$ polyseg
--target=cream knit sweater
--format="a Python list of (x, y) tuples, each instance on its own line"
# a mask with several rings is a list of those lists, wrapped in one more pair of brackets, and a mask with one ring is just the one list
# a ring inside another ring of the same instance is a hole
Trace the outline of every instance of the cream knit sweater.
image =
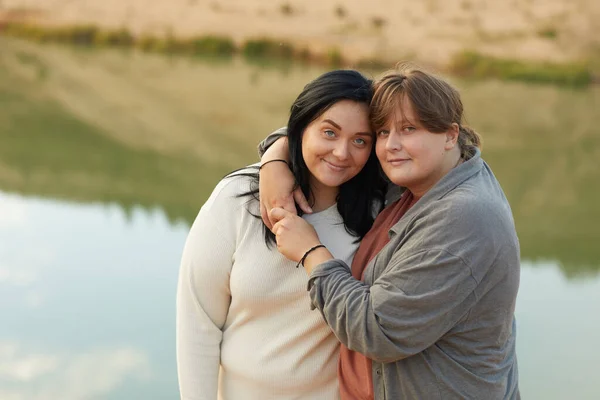
[[(237, 176), (223, 179), (201, 209), (189, 233), (182, 259), (177, 297), (177, 362), (181, 399), (234, 400), (297, 399), (326, 400), (339, 398), (337, 380), (338, 342), (317, 311), (311, 311), (307, 287), (307, 276), (304, 270), (282, 256), (275, 247), (268, 249), (263, 238), (262, 222), (248, 213), (259, 214), (257, 201), (235, 197), (250, 188), (250, 178)], [(349, 265), (358, 246), (354, 237), (347, 233), (337, 209), (333, 207), (305, 217), (315, 228), (321, 240), (335, 257), (342, 259)]]

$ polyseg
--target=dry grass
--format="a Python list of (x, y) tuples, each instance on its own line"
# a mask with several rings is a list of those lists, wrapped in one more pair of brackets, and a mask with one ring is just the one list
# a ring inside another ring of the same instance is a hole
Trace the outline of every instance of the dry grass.
[[(126, 29), (136, 35), (143, 34), (157, 36), (170, 32), (177, 37), (216, 35), (232, 37), (236, 44), (253, 37), (266, 37), (289, 42), (296, 47), (310, 49), (311, 53), (325, 55), (331, 47), (339, 48), (345, 59), (354, 60), (373, 58), (374, 49), (396, 62), (398, 54), (413, 53), (419, 61), (440, 65), (447, 63), (455, 53), (467, 47), (482, 53), (502, 57), (560, 62), (582, 58), (599, 36), (600, 2), (589, 0), (532, 0), (525, 2), (486, 2), (471, 0), (430, 0), (422, 2), (374, 0), (369, 2), (361, 0), (347, 0), (341, 5), (338, 0), (325, 0), (308, 5), (300, 0), (288, 0), (267, 3), (259, 0), (233, 0), (207, 1), (171, 0), (167, 2), (152, 2), (136, 0), (3, 0), (0, 10), (0, 20), (24, 18), (42, 23), (75, 25), (94, 24), (106, 29)], [(362, 27), (376, 26), (378, 35), (368, 34), (364, 29), (346, 30), (343, 35), (331, 35), (349, 15)], [(372, 20), (378, 16), (386, 20), (382, 23)], [(487, 40), (499, 36), (504, 40)], [(456, 24), (451, 21), (473, 21)], [(556, 31), (544, 30), (548, 25)], [(569, 40), (560, 40), (564, 34)]]

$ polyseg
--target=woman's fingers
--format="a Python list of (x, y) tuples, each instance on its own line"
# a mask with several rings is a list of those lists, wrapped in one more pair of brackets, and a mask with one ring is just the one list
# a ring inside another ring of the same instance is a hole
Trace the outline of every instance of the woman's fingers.
[(297, 187), (293, 192), (293, 198), (298, 205), (305, 213), (309, 213), (309, 214), (313, 212), (312, 209), (309, 204), (300, 187)]
[(284, 209), (279, 207), (275, 207), (268, 212), (269, 219), (274, 223), (273, 230), (275, 233), (275, 225), (282, 220), (287, 216), (292, 215), (293, 214)]
[(260, 209), (261, 217), (265, 225), (272, 231), (273, 231), (273, 225), (270, 220), (269, 217), (266, 205), (264, 204), (262, 200), (260, 202)]

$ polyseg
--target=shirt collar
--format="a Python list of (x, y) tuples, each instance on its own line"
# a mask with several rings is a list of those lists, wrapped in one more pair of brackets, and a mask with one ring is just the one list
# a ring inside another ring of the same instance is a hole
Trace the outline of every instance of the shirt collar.
[(397, 234), (403, 230), (407, 221), (428, 203), (439, 199), (443, 197), (463, 182), (482, 169), (484, 165), (481, 155), (480, 149), (475, 148), (475, 154), (470, 159), (465, 161), (451, 170), (414, 204), (398, 222), (390, 229), (389, 234)]

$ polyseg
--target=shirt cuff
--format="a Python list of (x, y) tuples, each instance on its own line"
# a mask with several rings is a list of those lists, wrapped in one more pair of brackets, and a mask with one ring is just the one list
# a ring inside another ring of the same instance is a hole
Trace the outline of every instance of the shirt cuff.
[(350, 269), (344, 261), (337, 259), (332, 259), (318, 265), (311, 271), (307, 285), (307, 291), (310, 291), (313, 285), (314, 280), (317, 278), (328, 275), (333, 272), (339, 271), (343, 271), (349, 273)]
[[(318, 282), (319, 278), (325, 277), (333, 273), (342, 273), (351, 276), (350, 268), (348, 266), (344, 261), (338, 259), (334, 259), (325, 262), (318, 265), (312, 270), (307, 283), (307, 291), (311, 292), (311, 290)], [(311, 310), (313, 310), (317, 307), (313, 301), (311, 301)], [(318, 285), (315, 289), (315, 290), (319, 290)], [(320, 293), (317, 297), (321, 298)], [(313, 297), (311, 294), (311, 298)]]

